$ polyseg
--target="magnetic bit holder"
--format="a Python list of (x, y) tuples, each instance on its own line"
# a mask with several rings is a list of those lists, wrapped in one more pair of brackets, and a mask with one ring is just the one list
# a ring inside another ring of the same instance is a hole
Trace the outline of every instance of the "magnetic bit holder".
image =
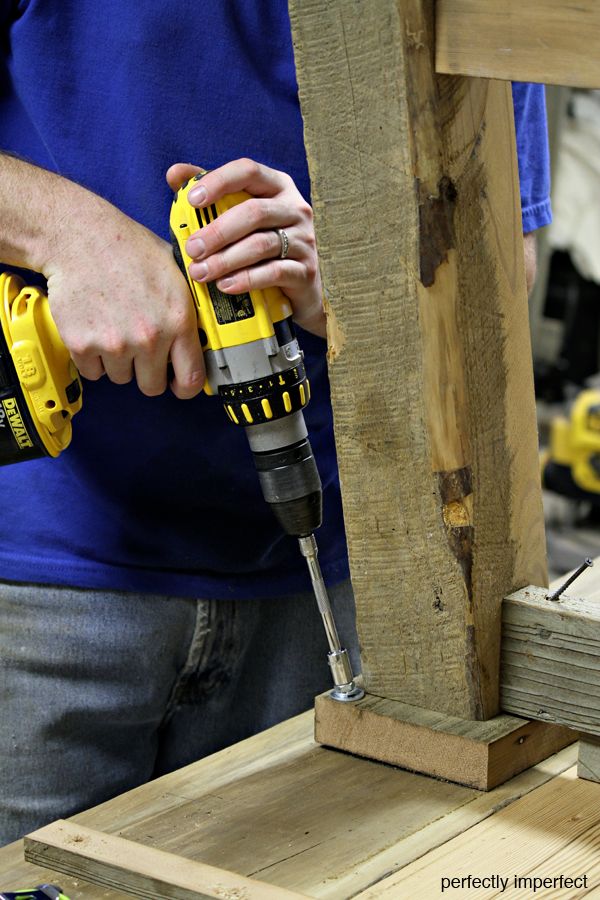
[(593, 566), (593, 561), (589, 558), (585, 558), (583, 562), (559, 588), (551, 594), (547, 595), (546, 599), (549, 601), (557, 601), (565, 590), (588, 568)]
[(364, 690), (355, 683), (348, 651), (341, 646), (331, 607), (317, 557), (318, 551), (314, 535), (299, 537), (300, 551), (306, 559), (317, 604), (323, 620), (330, 649), (328, 653), (328, 661), (334, 685), (330, 695), (333, 699), (343, 702), (357, 701), (364, 697)]

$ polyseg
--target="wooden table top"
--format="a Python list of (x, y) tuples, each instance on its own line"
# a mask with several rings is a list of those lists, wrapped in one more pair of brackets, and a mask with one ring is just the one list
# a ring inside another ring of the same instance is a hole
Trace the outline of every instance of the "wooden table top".
[[(349, 898), (367, 890), (367, 896), (432, 897), (437, 893), (423, 894), (418, 888), (430, 850), (454, 844), (467, 829), (484, 828), (489, 817), (500, 820), (501, 809), (517, 850), (524, 852), (522, 835), (515, 833), (511, 810), (532, 803), (547, 784), (567, 787), (579, 809), (582, 792), (597, 809), (596, 823), (600, 823), (600, 785), (574, 781), (572, 773), (564, 775), (577, 758), (574, 745), (487, 794), (317, 746), (312, 737), (313, 712), (308, 712), (252, 738), (73, 817), (71, 821), (286, 888), (317, 898)], [(0, 890), (30, 887), (42, 882), (58, 883), (73, 900), (129, 896), (26, 863), (21, 840), (0, 850)], [(427, 875), (428, 891), (439, 875)], [(593, 827), (591, 814), (586, 814), (586, 829)], [(397, 886), (407, 877), (407, 892)], [(548, 840), (548, 846), (556, 850), (557, 842)]]

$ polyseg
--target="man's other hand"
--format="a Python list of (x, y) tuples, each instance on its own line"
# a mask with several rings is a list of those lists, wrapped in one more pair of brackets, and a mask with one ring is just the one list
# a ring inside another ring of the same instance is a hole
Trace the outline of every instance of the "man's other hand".
[[(199, 208), (208, 206), (228, 194), (241, 191), (251, 194), (251, 198), (226, 211), (216, 220), (189, 238), (186, 249), (193, 261), (189, 268), (191, 277), (198, 282), (216, 281), (218, 288), (227, 294), (278, 286), (291, 301), (295, 321), (306, 330), (321, 336), (326, 335), (326, 323), (322, 300), (322, 288), (316, 249), (312, 209), (299, 192), (290, 176), (249, 159), (238, 159), (207, 173), (188, 197), (192, 205)], [(168, 183), (174, 191), (200, 170), (197, 166), (179, 163), (172, 166), (167, 173)], [(287, 238), (287, 255), (281, 259), (282, 243), (278, 230), (282, 228)]]

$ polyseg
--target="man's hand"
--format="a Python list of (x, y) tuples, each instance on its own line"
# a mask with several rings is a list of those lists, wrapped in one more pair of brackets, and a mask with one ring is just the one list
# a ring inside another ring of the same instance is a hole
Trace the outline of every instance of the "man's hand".
[[(189, 237), (186, 249), (193, 261), (189, 268), (191, 277), (198, 282), (216, 281), (218, 287), (226, 293), (238, 293), (275, 286), (279, 287), (291, 301), (295, 321), (303, 328), (320, 336), (326, 336), (326, 326), (311, 207), (302, 197), (289, 175), (247, 159), (240, 159), (208, 172), (189, 195), (190, 203), (199, 208), (208, 206), (229, 193), (245, 191), (253, 196), (220, 215), (218, 219)], [(169, 184), (174, 191), (200, 170), (195, 166), (177, 163), (166, 172)], [(280, 259), (281, 242), (277, 229), (285, 230), (289, 244), (287, 258)]]
[(114, 383), (123, 384), (135, 378), (142, 392), (150, 396), (162, 393), (167, 385), (167, 365), (170, 358), (174, 374), (171, 390), (180, 398), (194, 397), (203, 386), (205, 372), (194, 305), (187, 285), (174, 260), (170, 245), (93, 193), (64, 178), (17, 159), (0, 155), (0, 195), (3, 199), (3, 214), (0, 218), (0, 260), (40, 272), (47, 278), (50, 308), (62, 338), (84, 378), (98, 379), (105, 373)]
[(167, 386), (167, 365), (170, 358), (174, 375), (171, 387), (176, 396), (184, 398), (195, 396), (202, 388), (205, 372), (194, 307), (188, 288), (174, 261), (170, 245), (101, 199), (90, 194), (58, 232), (43, 270), (48, 280), (48, 294), (53, 317), (79, 371), (86, 379), (99, 379), (104, 373), (116, 384), (128, 383), (134, 376), (141, 391), (148, 396), (161, 394)]

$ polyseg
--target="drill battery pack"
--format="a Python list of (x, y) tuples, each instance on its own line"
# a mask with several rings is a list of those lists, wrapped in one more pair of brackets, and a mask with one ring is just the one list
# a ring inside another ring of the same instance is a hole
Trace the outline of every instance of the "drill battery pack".
[(71, 440), (71, 418), (81, 407), (81, 380), (51, 317), (47, 295), (41, 288), (25, 285), (22, 279), (14, 274), (2, 273), (0, 277), (0, 466), (47, 456), (57, 457)]

